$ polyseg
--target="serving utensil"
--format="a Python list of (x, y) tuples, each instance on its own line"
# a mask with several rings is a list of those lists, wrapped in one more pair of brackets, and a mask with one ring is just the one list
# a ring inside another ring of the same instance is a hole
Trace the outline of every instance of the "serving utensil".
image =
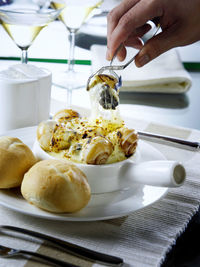
[[(113, 62), (121, 48), (122, 48), (123, 44), (119, 44), (121, 45), (116, 49), (115, 53), (110, 62), (110, 65), (105, 66), (101, 67), (101, 68), (91, 75), (89, 77), (87, 81), (86, 89), (89, 90), (89, 85), (92, 78), (96, 75), (102, 74), (103, 72), (108, 71), (115, 77), (117, 78), (119, 84), (120, 82), (121, 84), (121, 76), (117, 76), (119, 75), (114, 71), (121, 70), (123, 70), (132, 63), (135, 59), (137, 55), (137, 54), (132, 57), (127, 63), (120, 65), (112, 65)], [(154, 34), (153, 34), (151, 38), (155, 36), (158, 32), (160, 29), (160, 24), (156, 24), (155, 22), (156, 30)]]
[[(40, 233), (30, 230), (12, 226), (2, 225), (1, 224), (0, 229), (1, 230), (3, 230), (21, 233), (27, 235), (38, 238), (41, 240), (46, 241), (53, 246), (63, 250), (73, 255), (96, 262), (103, 263), (104, 265), (115, 266), (121, 266), (123, 263), (123, 259), (117, 257), (102, 253), (89, 249), (83, 247), (51, 236)], [(70, 266), (74, 266), (75, 265), (68, 265)]]
[(73, 267), (78, 267), (77, 265), (71, 264), (70, 263), (59, 260), (56, 259), (45, 255), (34, 252), (23, 250), (16, 249), (0, 245), (0, 257), (7, 258), (12, 257), (21, 256), (25, 257), (30, 256), (34, 257), (42, 261), (54, 266)]
[(101, 74), (106, 71), (109, 71), (116, 79), (117, 77), (118, 83), (121, 83), (121, 77), (114, 71), (118, 70), (122, 70), (124, 69), (135, 60), (136, 55), (133, 56), (126, 64), (120, 65), (112, 65), (113, 61), (116, 57), (117, 53), (118, 53), (122, 46), (122, 44), (121, 44), (116, 51), (111, 61), (110, 60), (110, 65), (101, 67), (101, 68), (91, 75), (89, 77), (87, 82), (86, 89), (89, 90), (89, 87), (91, 79), (95, 76)]

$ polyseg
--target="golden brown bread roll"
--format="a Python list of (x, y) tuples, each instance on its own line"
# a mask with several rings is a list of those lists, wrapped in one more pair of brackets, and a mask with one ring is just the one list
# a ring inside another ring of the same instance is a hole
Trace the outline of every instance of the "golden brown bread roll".
[(70, 120), (74, 118), (80, 117), (79, 113), (71, 109), (64, 109), (59, 111), (53, 116), (53, 120), (58, 121), (56, 122), (61, 122)]
[(136, 131), (133, 129), (123, 128), (118, 132), (118, 136), (120, 139), (120, 144), (122, 149), (127, 157), (131, 156), (135, 151), (136, 150), (138, 137)]
[(36, 163), (36, 159), (29, 147), (25, 145), (22, 141), (17, 138), (6, 136), (2, 136), (4, 137), (0, 137), (0, 188), (10, 188), (20, 186), (21, 183), (24, 175), (28, 170), (30, 167)]
[(91, 164), (96, 165), (105, 164), (109, 156), (112, 154), (113, 150), (113, 145), (109, 140), (105, 138), (100, 136), (96, 136), (89, 141), (84, 148), (83, 153), (84, 162), (88, 163), (86, 164)]
[(39, 162), (32, 167), (25, 175), (22, 183), (21, 190), (23, 197), (29, 202), (42, 209), (52, 212), (60, 213), (65, 212), (75, 212), (81, 209), (86, 206), (90, 199), (91, 194), (90, 187), (88, 183), (85, 175), (79, 168), (74, 165), (69, 163), (65, 160), (45, 160)]

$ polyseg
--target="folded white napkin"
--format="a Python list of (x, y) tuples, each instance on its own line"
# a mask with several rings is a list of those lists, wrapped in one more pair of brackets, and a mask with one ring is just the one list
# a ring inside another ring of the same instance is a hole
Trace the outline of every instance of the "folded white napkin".
[[(168, 51), (141, 68), (137, 68), (134, 63), (130, 64), (127, 68), (121, 71), (117, 71), (118, 74), (122, 76), (122, 91), (148, 92), (155, 93), (183, 93), (187, 91), (191, 86), (191, 78), (188, 72), (184, 68), (176, 49), (171, 49), (173, 50)], [(105, 58), (106, 52), (106, 46), (96, 45), (91, 46), (92, 60), (92, 71), (96, 71), (103, 66), (110, 64)], [(124, 62), (114, 62), (114, 64), (124, 64), (139, 51), (132, 48), (128, 48), (127, 57)]]

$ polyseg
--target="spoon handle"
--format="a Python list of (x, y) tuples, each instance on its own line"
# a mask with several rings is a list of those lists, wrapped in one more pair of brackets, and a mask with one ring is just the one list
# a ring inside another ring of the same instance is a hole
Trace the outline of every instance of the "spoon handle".
[(148, 133), (149, 132), (138, 131), (139, 138), (149, 140), (147, 141), (151, 141), (158, 142), (159, 141), (163, 143), (164, 142), (173, 144), (177, 144), (178, 146), (183, 148), (186, 149), (193, 151), (199, 151), (200, 149), (200, 142), (195, 142), (182, 139), (176, 138), (173, 137), (156, 134)]

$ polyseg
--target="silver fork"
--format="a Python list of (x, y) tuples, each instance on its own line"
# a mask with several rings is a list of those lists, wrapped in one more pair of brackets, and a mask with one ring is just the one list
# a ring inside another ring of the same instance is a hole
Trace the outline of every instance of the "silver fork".
[[(117, 54), (122, 47), (123, 44), (120, 44), (120, 45), (116, 50), (114, 55), (110, 62), (110, 65), (105, 66), (101, 67), (101, 68), (91, 75), (89, 77), (87, 82), (86, 89), (89, 90), (89, 85), (92, 78), (96, 75), (101, 74), (106, 71), (110, 71), (110, 72), (113, 76), (117, 78), (119, 84), (120, 82), (121, 84), (121, 78), (115, 71), (119, 70), (123, 70), (134, 61), (137, 54), (132, 57), (127, 63), (120, 65), (112, 65), (113, 62), (117, 55)], [(151, 36), (153, 37), (157, 34), (160, 28), (160, 24), (157, 24), (156, 27), (157, 27), (155, 33)]]
[(105, 265), (114, 266), (122, 266), (123, 264), (123, 259), (120, 258), (115, 256), (110, 255), (93, 250), (81, 246), (61, 239), (38, 232), (27, 229), (17, 227), (8, 225), (0, 225), (0, 231), (9, 231), (24, 234), (30, 236), (35, 237), (53, 246), (69, 253), (78, 257), (86, 259), (93, 262), (97, 262)]
[(23, 250), (14, 249), (12, 248), (0, 245), (0, 257), (6, 258), (18, 256), (24, 256), (22, 257), (30, 256), (34, 257), (38, 259), (51, 265), (52, 266), (58, 266), (63, 267), (61, 266), (68, 267), (77, 267), (79, 266), (75, 265), (59, 260), (56, 259), (45, 255), (34, 252)]

